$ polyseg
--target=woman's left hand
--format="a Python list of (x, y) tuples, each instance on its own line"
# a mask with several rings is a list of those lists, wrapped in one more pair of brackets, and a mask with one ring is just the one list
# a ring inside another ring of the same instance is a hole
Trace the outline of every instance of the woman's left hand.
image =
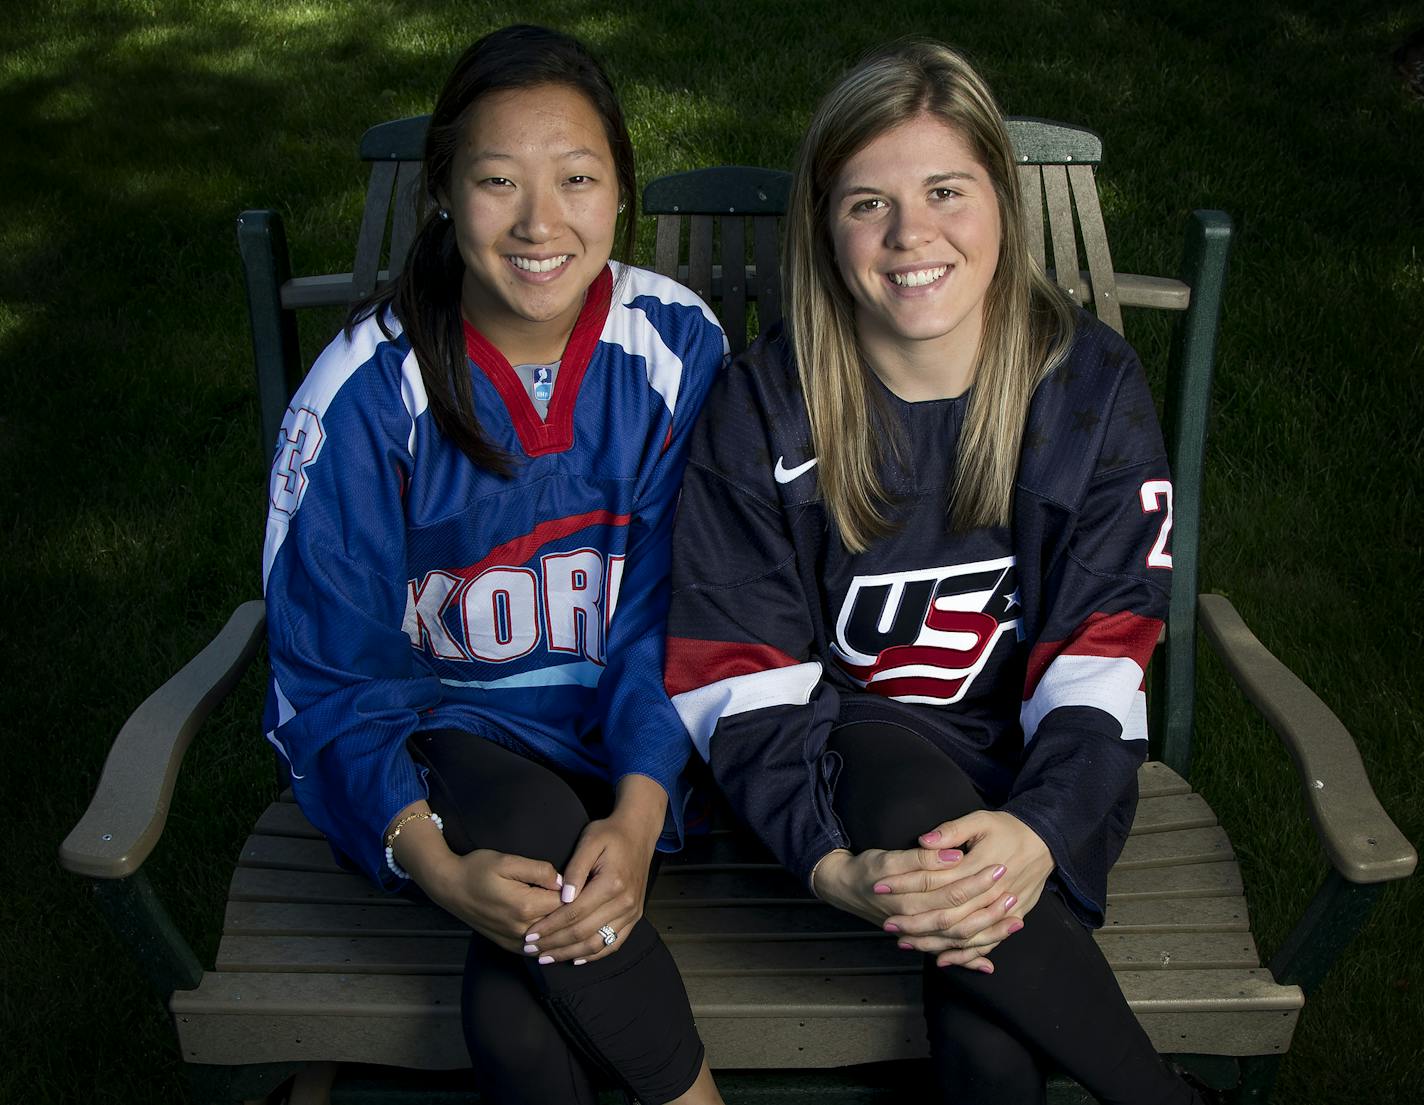
[[(997, 811), (977, 811), (943, 824), (920, 837), (921, 870), (881, 879), (876, 892), (888, 895), (887, 902), (896, 910), (888, 920), (900, 930), (900, 941), (926, 953), (939, 953), (939, 965), (944, 966), (965, 962), (967, 949), (986, 936), (1002, 939), (1006, 932), (985, 932), (1010, 917), (1022, 920), (1036, 904), (1055, 863), (1046, 844), (1029, 826), (1010, 814)], [(1006, 869), (998, 889), (1000, 897), (994, 904), (959, 921), (950, 932), (942, 922), (954, 882), (988, 865), (1003, 865)], [(956, 858), (942, 859), (941, 853), (967, 852), (964, 863)], [(982, 956), (987, 950), (982, 946), (974, 950)], [(1014, 900), (1005, 904), (1004, 894)]]
[[(565, 904), (532, 926), (526, 940), (537, 947), (540, 959), (592, 961), (614, 953), (642, 915), (649, 871), (658, 838), (662, 830), (667, 796), (660, 785), (645, 776), (630, 775), (619, 782), (617, 805), (608, 818), (590, 822), (585, 828), (572, 856), (564, 869), (561, 896)], [(619, 940), (607, 946), (598, 931), (603, 926), (612, 927)]]

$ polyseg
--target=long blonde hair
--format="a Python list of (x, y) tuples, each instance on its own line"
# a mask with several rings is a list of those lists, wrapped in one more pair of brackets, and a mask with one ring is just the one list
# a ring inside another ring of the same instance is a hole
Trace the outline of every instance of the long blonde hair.
[(829, 227), (830, 194), (845, 163), (877, 136), (927, 113), (960, 133), (990, 177), (1001, 217), (998, 264), (985, 295), (983, 330), (956, 465), (951, 515), (956, 530), (1009, 523), (1022, 436), (1032, 395), (1039, 383), (1065, 356), (1072, 339), (1073, 317), (1070, 301), (1044, 276), (1032, 257), (1022, 222), (1022, 202), (1013, 150), (1001, 112), (986, 83), (960, 54), (937, 42), (913, 41), (890, 46), (868, 57), (825, 96), (813, 116), (799, 151), (787, 218), (786, 251), (787, 326), (807, 404), (822, 493), (847, 548), (858, 552), (893, 528), (884, 511), (890, 500), (880, 476), (885, 450), (877, 436), (876, 397), (855, 334), (853, 300), (838, 272)]

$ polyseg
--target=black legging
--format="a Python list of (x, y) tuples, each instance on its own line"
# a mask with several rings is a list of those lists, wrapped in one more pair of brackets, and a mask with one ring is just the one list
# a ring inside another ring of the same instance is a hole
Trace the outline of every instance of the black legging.
[[(666, 1102), (688, 1091), (700, 1070), (704, 1050), (694, 1027), (686, 992), (670, 954), (647, 919), (640, 919), (630, 932), (621, 933), (617, 952), (577, 967), (565, 961), (542, 967), (531, 957), (508, 952), (476, 933), (470, 939), (462, 987), (462, 1026), (480, 1090), (499, 1105), (596, 1102), (594, 1079), (602, 1074), (648, 1105)], [(484, 848), (550, 862), (559, 870), (569, 861), (585, 824), (611, 811), (614, 790), (603, 780), (566, 776), (479, 737), (453, 729), (418, 734), (408, 743), (414, 758), (429, 770), (430, 806), (443, 818), (445, 840), (458, 855)]]
[[(1102, 1102), (1118, 1105), (1186, 1105), (1199, 1100), (1193, 1091), (1165, 1067), (1130, 1009), (1096, 943), (1053, 890), (1047, 888), (1025, 920), (1025, 926), (992, 952), (993, 974), (958, 967), (938, 968), (932, 955), (924, 956), (924, 1006), (935, 1075), (944, 1101), (962, 1105), (1037, 1105), (1045, 1100), (1046, 1072), (1055, 1067), (1066, 1072)], [(858, 722), (833, 731), (828, 748), (843, 760), (834, 793), (834, 806), (856, 851), (872, 848), (899, 849), (917, 847), (917, 837), (944, 822), (986, 806), (966, 775), (947, 755), (914, 731), (894, 722)]]

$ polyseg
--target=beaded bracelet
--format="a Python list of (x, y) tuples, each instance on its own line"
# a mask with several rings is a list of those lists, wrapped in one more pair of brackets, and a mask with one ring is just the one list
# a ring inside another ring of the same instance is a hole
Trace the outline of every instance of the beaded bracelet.
[(437, 813), (426, 811), (415, 811), (401, 818), (386, 836), (385, 855), (387, 865), (396, 876), (402, 879), (412, 878), (396, 861), (394, 855), (394, 844), (401, 832), (407, 825), (419, 820), (431, 820), (443, 835), (443, 820)]

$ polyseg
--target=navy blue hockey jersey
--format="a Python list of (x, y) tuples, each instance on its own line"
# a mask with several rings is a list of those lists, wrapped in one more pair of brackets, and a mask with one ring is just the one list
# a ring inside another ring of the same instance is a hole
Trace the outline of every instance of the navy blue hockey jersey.
[(290, 763), (296, 797), (310, 820), (370, 877), (389, 886), (396, 881), (385, 864), (382, 835), (395, 812), (428, 793), (404, 743), (417, 730), (452, 728), (468, 731), (571, 771), (616, 780), (631, 772), (649, 775), (669, 791), (668, 845), (681, 830), (681, 776), (691, 745), (661, 681), (671, 520), (693, 423), (727, 350), (717, 319), (693, 293), (657, 274), (612, 264), (593, 284), (567, 346), (546, 420), (541, 420), (513, 368), (476, 330), (466, 326), (476, 416), (490, 440), (516, 460), (515, 476), (502, 478), (474, 466), (433, 424), (415, 354), (393, 318), (390, 339), (371, 318), (328, 346), (289, 405), (272, 471), (263, 565), (272, 671), (264, 731)]
[(884, 466), (898, 530), (858, 555), (845, 550), (819, 494), (809, 427), (792, 356), (780, 335), (759, 343), (738, 360), (715, 390), (695, 436), (676, 527), (666, 676), (668, 691), (725, 794), (784, 864), (803, 879), (825, 853), (848, 842), (831, 808), (830, 765), (822, 754), (832, 725), (871, 717), (897, 717), (944, 749), (970, 775), (991, 806), (1016, 814), (1045, 840), (1077, 914), (1088, 923), (1101, 924), (1108, 869), (1121, 850), (1136, 801), (1136, 770), (1147, 751), (1143, 674), (1165, 616), (1170, 584), (1171, 485), (1152, 399), (1134, 352), (1112, 330), (1081, 313), (1070, 354), (1034, 395), (1024, 439), (1010, 527), (953, 533), (946, 521), (955, 445), (968, 398), (907, 405), (882, 388), (883, 431), (902, 435), (901, 461)]

